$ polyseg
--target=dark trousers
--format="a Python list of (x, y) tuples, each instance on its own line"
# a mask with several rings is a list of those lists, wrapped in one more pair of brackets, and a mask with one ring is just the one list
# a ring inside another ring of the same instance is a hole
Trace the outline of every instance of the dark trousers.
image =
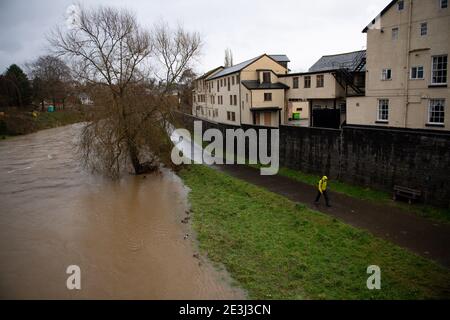
[[(323, 193), (326, 203), (327, 206), (329, 206), (329, 199), (327, 190), (323, 191)], [(318, 203), (322, 194), (319, 190), (317, 195), (315, 202)]]

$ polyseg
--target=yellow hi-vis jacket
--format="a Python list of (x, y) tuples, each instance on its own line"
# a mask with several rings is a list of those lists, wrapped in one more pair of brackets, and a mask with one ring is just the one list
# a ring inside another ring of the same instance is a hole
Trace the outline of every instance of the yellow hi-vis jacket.
[(327, 179), (323, 178), (319, 181), (318, 188), (318, 189), (321, 193), (325, 191), (326, 191), (327, 187)]

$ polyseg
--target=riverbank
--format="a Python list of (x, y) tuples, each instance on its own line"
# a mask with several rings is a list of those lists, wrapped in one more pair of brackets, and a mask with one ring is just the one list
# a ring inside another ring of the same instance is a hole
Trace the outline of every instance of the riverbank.
[[(191, 166), (180, 173), (187, 186), (192, 190), (189, 196), (193, 212), (193, 223), (199, 239), (200, 247), (212, 261), (223, 264), (231, 274), (249, 293), (250, 298), (257, 299), (405, 299), (450, 298), (450, 271), (429, 260), (422, 258), (386, 241), (377, 238), (366, 232), (342, 223), (331, 217), (294, 203), (286, 198), (204, 166)], [(382, 291), (369, 291), (366, 286), (367, 275), (366, 270), (369, 265), (379, 265), (382, 271)]]
[(0, 139), (6, 139), (13, 136), (28, 134), (36, 132), (40, 130), (48, 129), (71, 124), (81, 122), (85, 119), (84, 113), (80, 110), (74, 109), (59, 110), (55, 112), (34, 112), (15, 109), (9, 109), (11, 110), (2, 111), (2, 115), (0, 117)]

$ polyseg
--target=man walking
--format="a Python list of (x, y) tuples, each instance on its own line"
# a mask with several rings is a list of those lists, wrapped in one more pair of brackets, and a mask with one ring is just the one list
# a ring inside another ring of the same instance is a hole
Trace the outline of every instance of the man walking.
[(332, 206), (329, 203), (329, 199), (327, 189), (327, 184), (328, 180), (327, 176), (323, 176), (323, 178), (319, 181), (318, 188), (318, 193), (315, 202), (315, 204), (318, 204), (320, 199), (321, 195), (323, 195), (325, 199), (327, 208)]

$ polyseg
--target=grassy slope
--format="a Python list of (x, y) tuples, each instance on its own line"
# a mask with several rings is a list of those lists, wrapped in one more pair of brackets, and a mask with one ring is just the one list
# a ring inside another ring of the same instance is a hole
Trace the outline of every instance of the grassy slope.
[(31, 112), (25, 111), (17, 111), (17, 110), (10, 112), (0, 118), (0, 136), (6, 138), (9, 136), (19, 135), (32, 133), (43, 129), (47, 129), (79, 122), (83, 121), (84, 117), (82, 112), (68, 109), (63, 111), (58, 111), (53, 113), (39, 112), (37, 117), (33, 117)]
[[(406, 203), (392, 201), (392, 194), (385, 192), (372, 189), (347, 184), (339, 181), (331, 180), (329, 183), (331, 190), (353, 197), (360, 199), (367, 200), (394, 206), (416, 213), (422, 216), (436, 221), (450, 223), (450, 209), (443, 209), (425, 205), (417, 204), (409, 205)], [(285, 176), (298, 181), (313, 185), (316, 185), (321, 177), (286, 168), (280, 168), (279, 175)]]
[(40, 113), (36, 120), (39, 130), (62, 126), (83, 121), (83, 115), (81, 112), (71, 111), (60, 111), (51, 113), (43, 112), (45, 113)]
[[(194, 227), (198, 234), (201, 249), (206, 252), (213, 261), (224, 264), (233, 277), (248, 291), (251, 298), (262, 299), (300, 299), (304, 298), (323, 299), (410, 299), (450, 297), (450, 274), (448, 270), (396, 246), (374, 237), (368, 233), (344, 224), (323, 214), (312, 211), (285, 198), (203, 166), (191, 166), (180, 173), (186, 184), (191, 188), (190, 199), (194, 215)], [(382, 274), (382, 291), (369, 291), (366, 287), (366, 268), (372, 264), (381, 266)]]

